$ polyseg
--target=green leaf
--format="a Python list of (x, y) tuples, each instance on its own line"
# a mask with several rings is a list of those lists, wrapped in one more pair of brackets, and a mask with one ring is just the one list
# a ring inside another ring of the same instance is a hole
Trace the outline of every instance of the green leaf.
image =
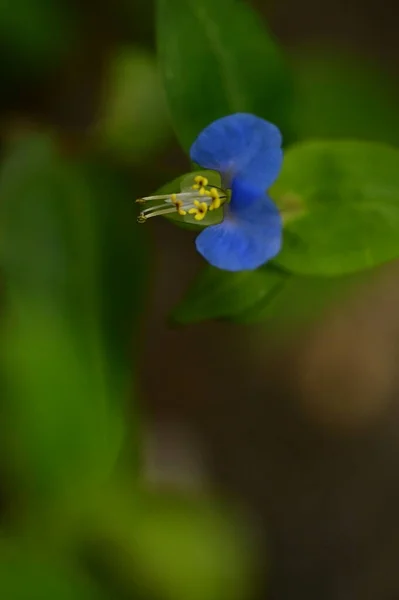
[(399, 144), (399, 91), (393, 76), (378, 65), (347, 52), (340, 51), (335, 48), (334, 52), (321, 46), (297, 50), (292, 58), (295, 81), (295, 100), (292, 104), (292, 121), (296, 139), (301, 140), (319, 138), (350, 138)]
[(207, 266), (201, 272), (194, 282), (183, 300), (173, 311), (172, 318), (176, 323), (185, 324), (211, 319), (228, 318), (232, 319), (255, 306), (262, 303), (267, 303), (267, 298), (284, 279), (284, 275), (276, 269), (261, 269), (254, 271), (246, 271), (233, 273), (217, 269), (211, 266)]
[(92, 559), (110, 580), (117, 582), (120, 589), (126, 590), (126, 597), (135, 597), (138, 590), (146, 590), (150, 597), (159, 597), (172, 600), (244, 600), (252, 591), (254, 559), (252, 541), (245, 528), (247, 524), (239, 513), (226, 505), (221, 506), (205, 497), (170, 491), (158, 492), (154, 490), (130, 490), (120, 489), (121, 495), (103, 496), (94, 517), (86, 544), (91, 550)]
[(152, 584), (154, 593), (170, 600), (185, 600), (189, 597), (193, 600), (225, 600), (246, 598), (248, 594), (251, 555), (248, 540), (240, 539), (239, 530), (231, 512), (223, 510), (211, 503), (195, 499), (162, 494), (157, 497), (149, 495), (144, 497), (138, 521), (134, 530), (134, 536), (137, 541), (136, 563), (138, 571), (146, 584)]
[(17, 69), (22, 69), (25, 76), (30, 76), (32, 72), (40, 72), (58, 65), (61, 61), (74, 46), (77, 36), (77, 17), (70, 3), (59, 0), (1, 0), (0, 5), (0, 43), (7, 61), (2, 68), (9, 68), (12, 74)]
[(125, 402), (131, 389), (131, 360), (129, 348), (141, 293), (143, 258), (129, 191), (122, 182), (117, 183), (106, 172), (75, 165), (59, 157), (54, 144), (46, 138), (35, 137), (21, 142), (9, 153), (0, 173), (0, 265), (6, 284), (4, 324), (0, 344), (0, 360), (6, 428), (2, 432), (12, 469), (25, 497), (40, 503), (73, 492), (74, 488), (87, 489), (105, 480), (113, 470), (123, 442)]
[(155, 58), (150, 54), (134, 47), (117, 47), (113, 54), (109, 57), (107, 73), (99, 116), (96, 121), (94, 135), (95, 139), (100, 146), (113, 156), (126, 162), (142, 163), (146, 158), (163, 149), (168, 139), (172, 134), (166, 107), (166, 101)]
[(287, 151), (281, 175), (271, 191), (271, 195), (281, 210), (285, 221), (283, 236), (283, 247), (275, 262), (287, 270), (295, 273), (307, 275), (335, 276), (365, 270), (399, 257), (399, 151), (391, 147), (376, 143), (349, 141), (315, 142), (298, 144)]
[(171, 114), (177, 135), (186, 151), (202, 129), (216, 119), (235, 112), (250, 112), (277, 124), (287, 139), (290, 131), (290, 110), (291, 76), (273, 39), (258, 17), (245, 2), (231, 0), (157, 0), (157, 33), (159, 58)]
[(9, 600), (26, 600), (36, 598), (43, 600), (99, 600), (104, 598), (103, 594), (95, 587), (93, 583), (72, 569), (31, 550), (19, 546), (15, 543), (8, 545), (4, 542), (0, 548), (0, 597)]
[(209, 266), (204, 268), (191, 287), (183, 300), (172, 312), (172, 321), (184, 325), (214, 319), (225, 319), (241, 323), (266, 323), (272, 327), (280, 328), (298, 324), (317, 317), (335, 301), (345, 294), (349, 294), (359, 281), (359, 276), (352, 276), (333, 278), (295, 276), (271, 266), (266, 266), (254, 271), (231, 273)]

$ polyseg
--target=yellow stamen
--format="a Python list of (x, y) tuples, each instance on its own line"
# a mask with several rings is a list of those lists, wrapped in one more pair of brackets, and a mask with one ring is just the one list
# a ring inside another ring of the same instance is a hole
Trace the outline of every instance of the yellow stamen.
[(194, 204), (196, 208), (192, 208), (188, 211), (189, 213), (194, 215), (195, 220), (201, 220), (205, 217), (208, 210), (208, 205), (204, 202), (194, 201)]
[(183, 201), (177, 198), (177, 194), (173, 193), (170, 197), (172, 202), (176, 207), (178, 214), (182, 216), (186, 215), (188, 213), (182, 208), (183, 204)]
[(200, 176), (196, 176), (194, 179), (195, 183), (201, 186), (202, 187), (206, 187), (208, 184), (208, 180), (206, 177)]
[(194, 179), (194, 184), (192, 187), (193, 190), (199, 190), (201, 195), (203, 196), (204, 194), (203, 189), (208, 185), (208, 181), (206, 177), (204, 177), (201, 175), (197, 175)]
[(212, 197), (212, 201), (210, 206), (209, 209), (211, 211), (217, 209), (221, 206), (221, 200), (218, 191), (214, 187), (209, 191), (209, 196)]
[[(227, 192), (220, 188), (214, 187), (210, 188), (208, 181), (205, 177), (199, 176), (194, 179), (199, 182), (197, 191), (187, 191), (179, 193), (175, 193), (143, 197), (136, 200), (139, 205), (144, 205), (150, 203), (149, 207), (141, 211), (137, 220), (141, 223), (145, 223), (148, 219), (159, 216), (165, 216), (174, 212), (182, 216), (189, 214), (194, 215), (195, 220), (199, 221), (205, 218), (208, 210), (214, 210), (220, 207), (227, 199)], [(208, 189), (200, 184), (204, 184), (208, 186)]]

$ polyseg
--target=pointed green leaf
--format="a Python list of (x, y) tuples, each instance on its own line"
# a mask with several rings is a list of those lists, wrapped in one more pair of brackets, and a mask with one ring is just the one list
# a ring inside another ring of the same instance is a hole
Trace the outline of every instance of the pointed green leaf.
[(265, 118), (279, 126), (286, 139), (290, 132), (289, 109), (291, 86), (291, 76), (278, 48), (266, 27), (246, 3), (236, 0), (157, 0), (157, 30), (158, 52), (171, 114), (176, 133), (186, 151), (202, 129), (216, 119), (235, 112), (249, 112)]
[(174, 310), (172, 316), (173, 321), (180, 324), (188, 324), (214, 319), (225, 319), (242, 323), (267, 323), (271, 326), (280, 328), (305, 321), (317, 317), (337, 299), (355, 289), (360, 278), (353, 276), (334, 278), (310, 277), (295, 276), (271, 266), (267, 266), (254, 271), (231, 273), (208, 266), (202, 270), (183, 300)]

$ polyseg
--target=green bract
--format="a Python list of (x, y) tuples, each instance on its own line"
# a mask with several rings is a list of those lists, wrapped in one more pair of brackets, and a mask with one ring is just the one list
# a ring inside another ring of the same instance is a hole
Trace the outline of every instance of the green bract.
[[(156, 194), (167, 194), (178, 193), (190, 188), (193, 183), (194, 179), (197, 175), (201, 175), (207, 178), (210, 185), (220, 187), (221, 183), (221, 179), (220, 174), (214, 171), (204, 170), (198, 170), (181, 176), (166, 184), (157, 190)], [(221, 222), (223, 217), (223, 207), (213, 211), (208, 211), (205, 217), (202, 221), (197, 221), (192, 214), (188, 213), (181, 217), (177, 212), (166, 215), (165, 218), (174, 222), (184, 228), (196, 230), (200, 230), (207, 226), (216, 224)]]

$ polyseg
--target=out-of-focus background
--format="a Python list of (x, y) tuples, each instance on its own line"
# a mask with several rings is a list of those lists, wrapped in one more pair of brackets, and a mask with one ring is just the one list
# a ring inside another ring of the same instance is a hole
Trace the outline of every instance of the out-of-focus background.
[[(157, 218), (144, 226), (145, 250), (134, 258), (145, 270), (144, 306), (133, 307), (141, 319), (135, 390), (141, 406), (132, 406), (132, 418), (140, 411), (145, 423), (143, 442), (147, 479), (171, 487), (204, 490), (238, 505), (250, 522), (258, 545), (259, 597), (271, 599), (394, 600), (399, 597), (399, 437), (399, 265), (394, 262), (376, 271), (354, 294), (328, 307), (315, 321), (290, 327), (283, 334), (269, 326), (214, 322), (182, 327), (171, 324), (168, 316), (204, 263), (195, 251), (193, 234)], [(4, 147), (32, 131), (55, 132), (63, 153), (79, 161), (94, 156), (127, 179), (132, 200), (155, 191), (161, 185), (189, 169), (189, 162), (173, 135), (156, 63), (153, 2), (140, 0), (61, 2), (30, 0), (4, 0), (0, 6), (0, 135)], [(398, 5), (396, 0), (339, 0), (323, 3), (312, 0), (251, 3), (278, 38), (296, 72), (298, 100), (294, 117), (297, 137), (353, 137), (399, 144), (399, 107), (396, 87), (399, 71)]]
[[(391, 599), (398, 598), (399, 520), (397, 514), (399, 491), (398, 465), (399, 387), (398, 375), (399, 341), (399, 267), (396, 263), (384, 268), (355, 297), (332, 306), (318, 322), (293, 331), (282, 339), (265, 328), (217, 323), (170, 330), (164, 322), (169, 310), (180, 297), (201, 263), (186, 232), (170, 230), (167, 223), (154, 222), (151, 233), (157, 249), (155, 288), (148, 313), (146, 352), (142, 362), (145, 404), (152, 425), (158, 433), (159, 460), (165, 469), (179, 461), (174, 448), (174, 420), (185, 430), (179, 458), (185, 470), (188, 454), (202, 452), (206, 476), (226, 494), (233, 495), (255, 514), (259, 529), (269, 548), (264, 558), (266, 598)], [(362, 78), (370, 63), (381, 71), (381, 85), (386, 83), (385, 70), (396, 84), (399, 72), (398, 5), (394, 0), (382, 3), (356, 0), (328, 2), (286, 0), (254, 3), (298, 67), (306, 106), (300, 126), (309, 135), (335, 134), (341, 138), (363, 133), (361, 122), (365, 118), (373, 138), (378, 100), (370, 98)], [(184, 369), (175, 377), (166, 356), (184, 357)], [(398, 114), (387, 128), (393, 132), (399, 123)], [(331, 122), (328, 113), (335, 106), (335, 120)], [(344, 81), (337, 89), (336, 80)]]

